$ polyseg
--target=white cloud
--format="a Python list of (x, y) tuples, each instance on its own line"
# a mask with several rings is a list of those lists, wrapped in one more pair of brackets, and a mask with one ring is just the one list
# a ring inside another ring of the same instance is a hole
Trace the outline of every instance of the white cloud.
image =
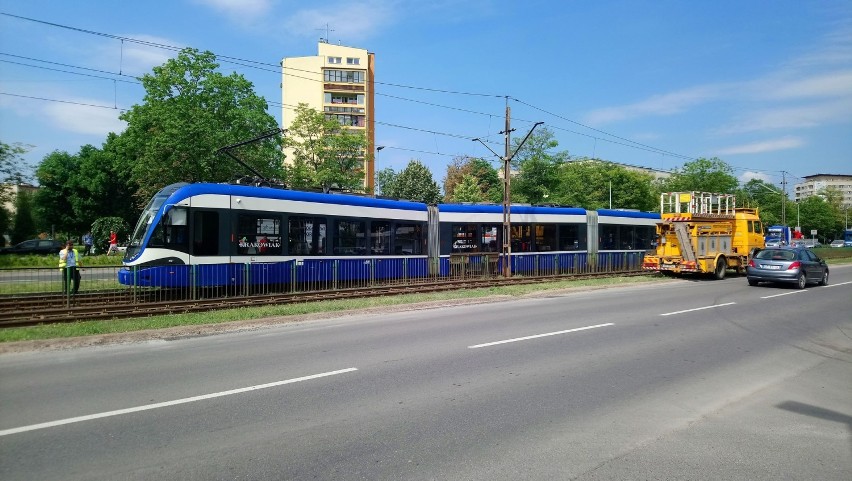
[(586, 123), (597, 125), (641, 117), (671, 115), (683, 112), (689, 108), (698, 105), (720, 98), (730, 87), (721, 83), (717, 85), (705, 85), (663, 94), (655, 95), (647, 99), (628, 105), (599, 109), (591, 112), (585, 118)]
[[(109, 132), (121, 133), (125, 128), (127, 124), (118, 118), (120, 111), (116, 110), (72, 104), (58, 103), (52, 103), (45, 106), (44, 113), (48, 120), (57, 127), (65, 131), (81, 134), (106, 136)], [(74, 99), (73, 101), (80, 104), (102, 105), (104, 101), (95, 99)]]
[(717, 155), (726, 155), (749, 154), (761, 153), (793, 149), (806, 145), (802, 139), (794, 137), (786, 137), (782, 138), (728, 147), (721, 149), (716, 152)]
[(767, 183), (773, 183), (773, 177), (765, 173), (759, 172), (745, 171), (739, 178), (740, 183), (744, 184), (754, 179), (760, 180)]
[(717, 130), (721, 134), (736, 134), (748, 132), (775, 130), (813, 128), (828, 123), (852, 121), (852, 96), (849, 97), (798, 106), (770, 108), (742, 113), (741, 119)]
[(852, 70), (841, 70), (839, 71), (801, 75), (797, 75), (791, 79), (775, 79), (758, 81), (752, 86), (758, 97), (773, 99), (796, 99), (818, 97), (837, 97), (852, 96)]
[(251, 19), (258, 18), (268, 13), (272, 8), (274, 2), (271, 0), (194, 0), (194, 3), (212, 8), (227, 16), (238, 19)]

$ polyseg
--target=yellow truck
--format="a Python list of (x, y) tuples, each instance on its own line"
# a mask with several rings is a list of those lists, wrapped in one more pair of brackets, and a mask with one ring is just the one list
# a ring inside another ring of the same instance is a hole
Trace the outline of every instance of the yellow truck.
[(717, 279), (724, 279), (727, 270), (731, 269), (743, 274), (750, 258), (755, 251), (764, 247), (763, 229), (756, 208), (737, 208), (734, 195), (699, 192), (672, 192), (661, 194), (660, 205), (661, 220), (656, 227), (656, 250), (644, 256), (643, 269), (673, 275), (680, 275), (684, 273), (711, 274)]

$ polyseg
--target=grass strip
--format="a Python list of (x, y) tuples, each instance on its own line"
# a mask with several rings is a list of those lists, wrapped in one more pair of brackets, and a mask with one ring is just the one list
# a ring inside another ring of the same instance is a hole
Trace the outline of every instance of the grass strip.
[(105, 334), (124, 333), (181, 326), (220, 324), (230, 322), (321, 313), (330, 313), (380, 307), (388, 307), (425, 302), (448, 301), (463, 299), (474, 299), (496, 296), (518, 297), (535, 293), (571, 288), (627, 285), (661, 280), (657, 277), (645, 276), (566, 280), (537, 284), (492, 287), (423, 294), (406, 294), (391, 296), (321, 301), (241, 308), (186, 314), (162, 315), (139, 318), (104, 320), (83, 320), (71, 323), (60, 323), (4, 329), (0, 330), (0, 342), (11, 342), (54, 339)]

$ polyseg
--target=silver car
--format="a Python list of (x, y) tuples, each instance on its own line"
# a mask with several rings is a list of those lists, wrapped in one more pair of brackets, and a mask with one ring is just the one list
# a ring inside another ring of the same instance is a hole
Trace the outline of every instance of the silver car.
[(800, 289), (804, 289), (808, 283), (816, 283), (823, 286), (828, 284), (829, 274), (829, 269), (826, 263), (807, 248), (799, 247), (773, 247), (759, 251), (753, 257), (746, 268), (747, 279), (750, 286), (755, 286), (762, 282), (793, 283)]

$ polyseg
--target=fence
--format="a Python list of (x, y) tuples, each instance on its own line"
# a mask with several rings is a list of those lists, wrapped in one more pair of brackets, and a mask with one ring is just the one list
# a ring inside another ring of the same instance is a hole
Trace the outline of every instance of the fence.
[[(149, 265), (142, 267), (91, 267), (82, 269), (79, 291), (74, 297), (64, 287), (63, 271), (55, 268), (0, 269), (0, 310), (16, 309), (16, 303), (38, 300), (57, 307), (85, 302), (93, 304), (117, 303), (140, 304), (181, 299), (206, 299), (284, 293), (295, 293), (431, 283), (443, 280), (493, 278), (502, 276), (500, 254), (453, 254), (433, 261), (425, 257), (329, 259), (318, 258), (270, 263), (179, 265)], [(512, 277), (568, 276), (581, 274), (632, 272), (641, 270), (644, 251), (611, 251), (590, 256), (586, 252), (517, 254), (511, 256)]]

